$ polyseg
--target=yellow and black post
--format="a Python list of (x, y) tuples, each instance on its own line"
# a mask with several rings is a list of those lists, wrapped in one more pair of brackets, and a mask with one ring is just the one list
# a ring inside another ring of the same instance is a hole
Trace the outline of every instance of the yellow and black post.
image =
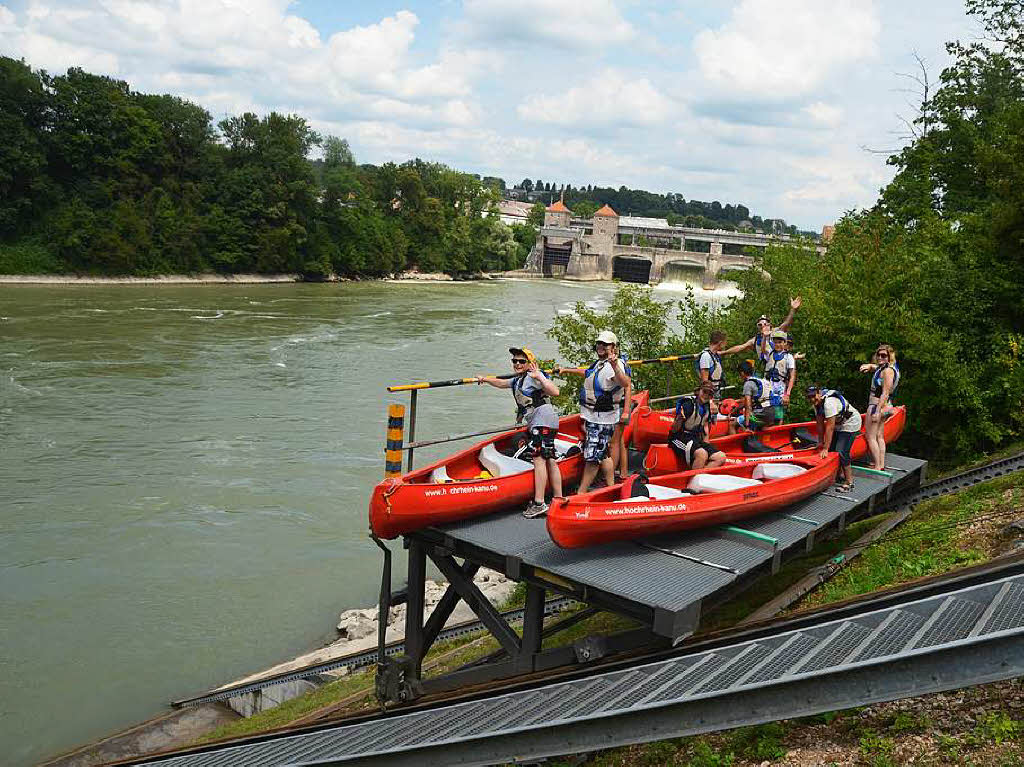
[(386, 460), (385, 467), (385, 477), (393, 477), (402, 475), (402, 455), (405, 407), (399, 404), (390, 404), (388, 410), (387, 435), (385, 453)]

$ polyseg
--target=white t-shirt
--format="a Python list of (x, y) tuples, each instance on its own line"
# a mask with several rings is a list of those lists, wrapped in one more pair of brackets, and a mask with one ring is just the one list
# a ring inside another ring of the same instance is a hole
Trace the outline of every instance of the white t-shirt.
[[(618, 404), (609, 412), (596, 412), (582, 403), (580, 409), (582, 419), (589, 422), (599, 424), (617, 424), (621, 416), (621, 408)], [(618, 385), (615, 379), (615, 373), (612, 365), (606, 361), (599, 368), (595, 374), (602, 389), (606, 391)], [(621, 360), (616, 363), (617, 367), (622, 365)]]
[[(842, 425), (836, 424), (836, 430), (846, 432), (859, 432), (862, 426), (862, 420), (861, 415), (856, 408), (851, 405), (849, 407), (850, 416)], [(827, 419), (837, 415), (842, 411), (842, 404), (838, 398), (834, 396), (827, 396), (822, 403), (822, 410), (825, 418)]]

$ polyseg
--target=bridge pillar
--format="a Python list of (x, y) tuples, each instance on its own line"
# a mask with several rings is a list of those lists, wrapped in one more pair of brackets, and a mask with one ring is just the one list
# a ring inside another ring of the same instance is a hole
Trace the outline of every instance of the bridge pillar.
[(710, 252), (708, 256), (702, 282), (702, 287), (707, 290), (714, 290), (717, 286), (718, 273), (721, 267), (722, 251), (723, 250), (722, 243), (718, 241), (713, 241), (710, 245)]

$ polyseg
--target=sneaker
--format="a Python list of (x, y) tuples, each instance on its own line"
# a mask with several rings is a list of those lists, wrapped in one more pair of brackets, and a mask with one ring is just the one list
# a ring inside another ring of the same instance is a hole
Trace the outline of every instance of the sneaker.
[(836, 492), (843, 493), (850, 493), (853, 489), (853, 484), (844, 484), (836, 488)]
[(527, 506), (523, 513), (524, 518), (535, 518), (543, 515), (547, 512), (549, 507), (547, 503), (541, 502), (531, 501)]

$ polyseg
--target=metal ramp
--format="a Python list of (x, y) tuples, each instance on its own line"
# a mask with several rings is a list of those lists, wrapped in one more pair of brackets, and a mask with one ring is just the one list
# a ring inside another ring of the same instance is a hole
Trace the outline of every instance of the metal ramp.
[(181, 767), (232, 765), (422, 764), (479, 765), (531, 759), (693, 734), (862, 705), (1016, 677), (1024, 673), (1024, 560), (984, 566), (961, 575), (753, 630), (664, 659), (526, 689), (406, 714), (381, 715), (360, 723), (330, 726), (313, 732), (273, 736), (256, 743), (214, 746), (204, 751), (140, 763)]

